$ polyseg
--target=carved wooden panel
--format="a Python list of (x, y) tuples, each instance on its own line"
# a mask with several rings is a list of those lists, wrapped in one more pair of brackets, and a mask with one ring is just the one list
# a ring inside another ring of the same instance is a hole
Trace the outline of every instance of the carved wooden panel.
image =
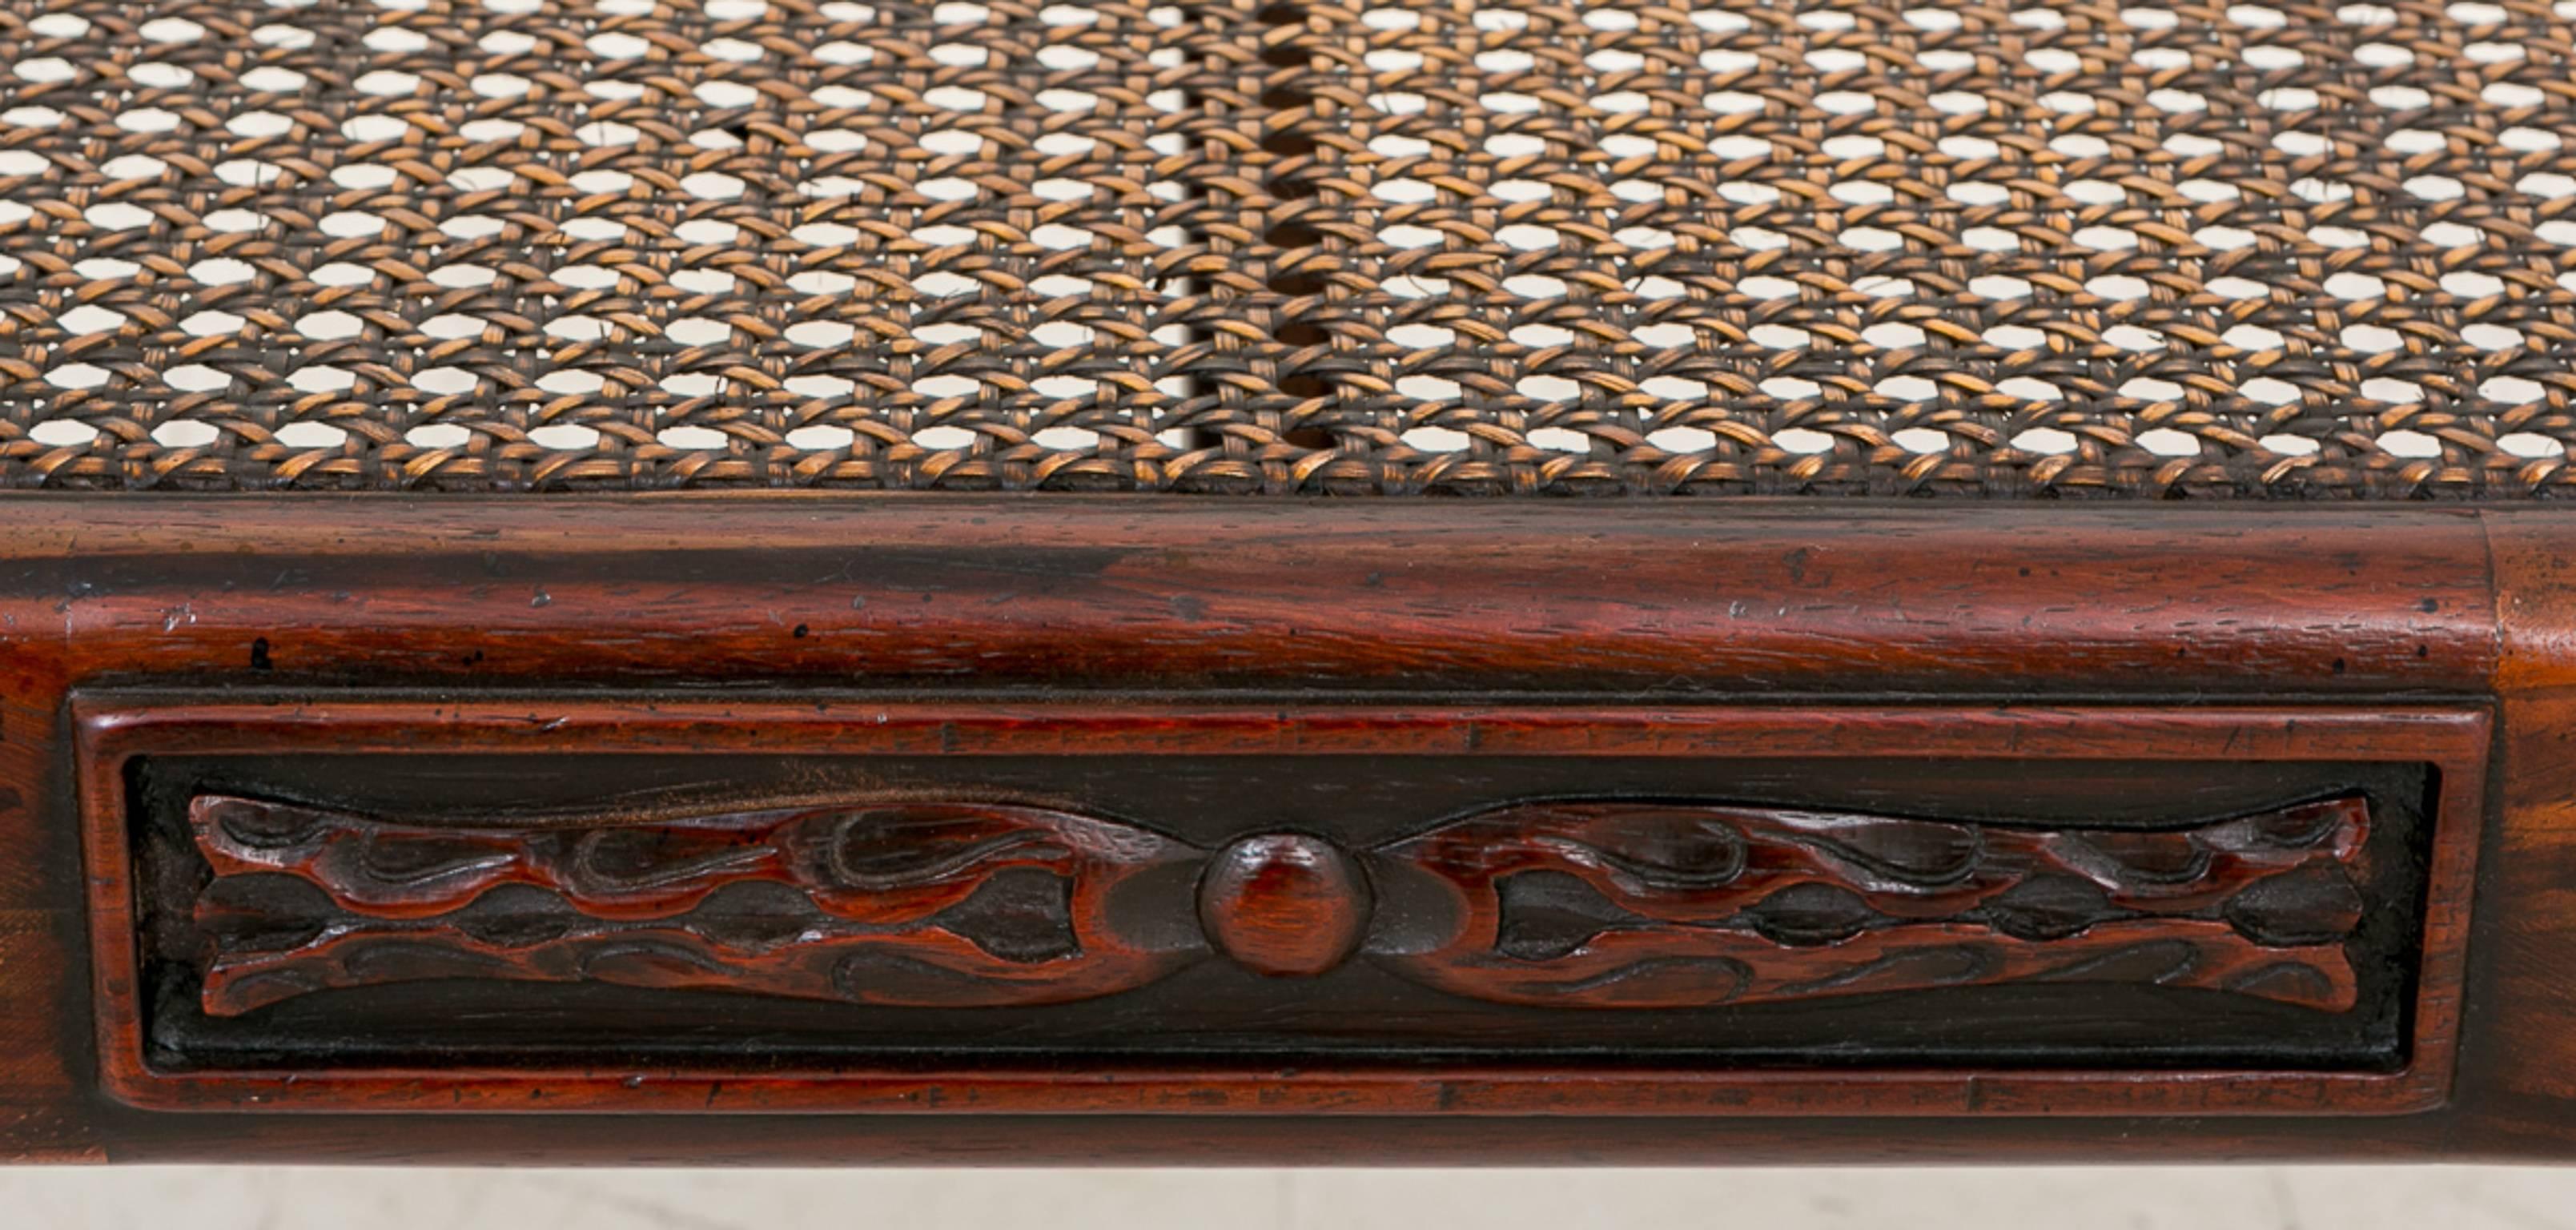
[(2438, 1101), (2450, 1073), (2464, 857), (2473, 847), (2484, 717), (2472, 711), (2008, 708), (1152, 709), (688, 699), (533, 711), (524, 702), (360, 697), (327, 705), (99, 702), (82, 711), (81, 788), (94, 887), (102, 1080), (136, 1106), (426, 1107), (650, 1109), (1004, 1108), (1133, 1112), (1313, 1110), (1804, 1114), (1860, 1104), (1907, 1113), (2203, 1113), (2306, 1108), (2327, 1094), (2386, 1111)]
[(730, 990), (861, 1003), (958, 1006), (1058, 1003), (1152, 982), (1195, 954), (1122, 935), (1106, 916), (1108, 898), (1132, 875), (1197, 853), (1139, 827), (1043, 809), (985, 804), (885, 803), (749, 810), (626, 824), (579, 818), (556, 824), (421, 825), (387, 822), (285, 803), (208, 795), (192, 802), (189, 828), (214, 874), (195, 910), (215, 944), (202, 989), (207, 1012), (230, 1016), (315, 990), (439, 978), (476, 978)]
[(1502, 807), (1389, 846), (1383, 856), (1424, 871), (1455, 892), (1463, 924), (1435, 948), (1385, 955), (1392, 967), (1455, 994), (1505, 1002), (1568, 1007), (1678, 1007), (2017, 982), (2145, 982), (2216, 990), (2337, 1011), (2353, 1006), (2357, 983), (2344, 944), (2362, 918), (2369, 814), (2364, 800), (2345, 796), (2188, 828), (2153, 830), (2039, 829), (1694, 804), (1548, 803)]
[[(2343, 946), (2361, 919), (2370, 815), (2363, 799), (2345, 796), (2174, 830), (2027, 828), (1696, 803), (1558, 802), (1506, 805), (1354, 854), (1305, 833), (1260, 834), (1210, 852), (1134, 824), (1044, 808), (973, 802), (873, 802), (709, 812), (676, 819), (492, 817), (465, 823), (394, 822), (283, 802), (211, 794), (191, 801), (188, 829), (213, 875), (195, 901), (195, 920), (213, 942), (200, 993), (207, 1013), (226, 1017), (315, 991), (450, 977), (723, 990), (878, 1005), (955, 1007), (1069, 1002), (1136, 989), (1216, 951), (1267, 977), (1317, 977), (1359, 954), (1402, 976), (1465, 998), (1554, 1008), (1678, 1008), (2021, 982), (2148, 983), (2206, 989), (2340, 1012), (2355, 1003), (2355, 972)], [(1395, 891), (1448, 893), (1436, 913), (1456, 924), (1426, 945), (1419, 928), (1368, 930), (1375, 896), (1362, 856)], [(1205, 937), (1123, 926), (1110, 904), (1141, 871), (1184, 863), (1199, 871), (1135, 890), (1175, 898), (1129, 914), (1195, 912)]]

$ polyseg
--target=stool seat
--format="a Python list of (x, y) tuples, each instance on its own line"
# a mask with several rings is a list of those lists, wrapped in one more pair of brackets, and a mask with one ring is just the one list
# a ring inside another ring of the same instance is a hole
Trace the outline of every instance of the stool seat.
[(1772, 1162), (2576, 1158), (2576, 511), (2563, 507), (2576, 335), (2576, 3), (2274, 5), (1232, 0), (200, 0), (160, 6), (69, 0), (0, 11), (0, 1119), (0, 1159), (610, 1162)]
[(901, 3), (789, 0), (337, 0), (289, 8), (229, 0), (138, 9), (90, 0), (0, 21), (0, 287), (13, 353), (0, 375), (0, 485), (68, 489), (534, 491), (776, 488), (1380, 494), (1740, 494), (2520, 499), (2567, 486), (2576, 326), (2575, 12), (2537, 0), (2443, 4), (1479, 6), (1474, 0)]

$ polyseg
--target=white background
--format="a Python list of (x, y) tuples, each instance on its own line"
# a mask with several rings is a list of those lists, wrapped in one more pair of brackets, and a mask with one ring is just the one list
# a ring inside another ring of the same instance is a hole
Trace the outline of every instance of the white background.
[(270, 1168), (0, 1169), (0, 1226), (10, 1230), (584, 1230), (631, 1227), (718, 1230), (897, 1227), (907, 1230), (1163, 1230), (1559, 1230), (1675, 1226), (1818, 1230), (1864, 1227), (1928, 1230), (2576, 1230), (2576, 1170), (2377, 1166), (2293, 1168), (1646, 1170), (1215, 1170), (898, 1170), (858, 1171), (490, 1170)]

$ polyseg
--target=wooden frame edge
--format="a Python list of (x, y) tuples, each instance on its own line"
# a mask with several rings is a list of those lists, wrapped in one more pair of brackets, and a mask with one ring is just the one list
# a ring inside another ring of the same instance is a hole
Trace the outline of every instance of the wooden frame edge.
[[(101, 1082), (115, 1099), (148, 1110), (735, 1112), (843, 1111), (1086, 1114), (1987, 1116), (2409, 1114), (2445, 1105), (2455, 1071), (2471, 887), (2482, 833), (2492, 715), (2483, 704), (2214, 706), (1793, 703), (1667, 707), (1487, 705), (1136, 706), (1103, 714), (1098, 706), (839, 702), (581, 700), (436, 702), (351, 695), (288, 707), (250, 702), (156, 704), (149, 690), (77, 692), (70, 701), (84, 847), (92, 879), (91, 932)], [(532, 752), (670, 747), (663, 741), (794, 728), (805, 748), (820, 734), (834, 751), (887, 750), (922, 741), (950, 754), (1108, 747), (1156, 731), (1155, 753), (1193, 746), (1292, 754), (1355, 749), (1570, 755), (1683, 755), (1753, 737), (1802, 754), (1867, 755), (1797, 743), (1818, 730), (1859, 728), (1988, 740), (1986, 757), (2185, 759), (2169, 747), (2145, 754), (2104, 733), (2152, 730), (2200, 750), (2261, 759), (2410, 760), (2436, 765), (2438, 794), (2409, 1064), (2395, 1073), (2210, 1070), (1888, 1070), (1850, 1073), (1476, 1068), (1289, 1071), (1217, 1067), (1080, 1073), (984, 1067), (936, 1075), (823, 1073), (745, 1078), (706, 1073), (438, 1070), (160, 1075), (144, 1062), (123, 789), (124, 762), (148, 751), (371, 746), (399, 729), (417, 750), (427, 712), (429, 732), (478, 750)]]

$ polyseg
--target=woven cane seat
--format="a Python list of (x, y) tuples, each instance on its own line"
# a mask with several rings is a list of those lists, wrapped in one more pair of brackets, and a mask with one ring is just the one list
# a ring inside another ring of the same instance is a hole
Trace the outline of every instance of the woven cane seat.
[(1384, 494), (1787, 494), (2528, 498), (2568, 490), (2576, 427), (2576, 2), (2237, 4), (1499, 3), (1474, 0), (896, 3), (883, 0), (247, 0), (170, 4), (6, 0), (0, 7), (0, 484), (11, 488), (474, 490), (789, 488)]

